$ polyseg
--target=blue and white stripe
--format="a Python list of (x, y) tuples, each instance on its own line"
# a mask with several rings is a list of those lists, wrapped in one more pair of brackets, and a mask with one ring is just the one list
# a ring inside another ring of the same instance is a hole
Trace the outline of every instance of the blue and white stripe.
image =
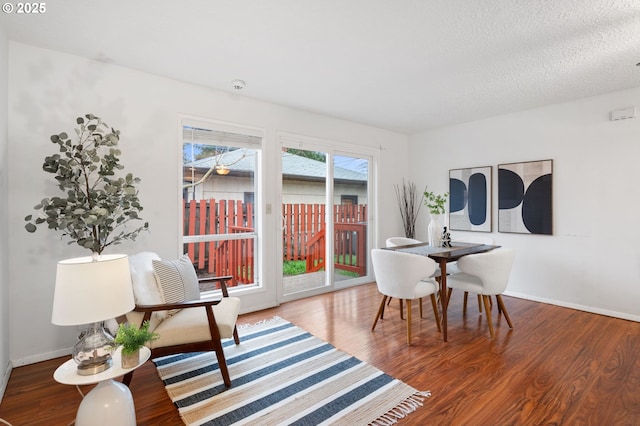
[(386, 423), (401, 415), (388, 414), (394, 409), (409, 412), (421, 405), (422, 397), (428, 396), (370, 366), (280, 318), (239, 329), (241, 344), (236, 346), (232, 340), (223, 342), (233, 387), (225, 389), (214, 353), (183, 354), (154, 360), (169, 395), (178, 408), (185, 423), (189, 425), (206, 425), (279, 424), (308, 425), (341, 423), (346, 424), (369, 424), (381, 418)]

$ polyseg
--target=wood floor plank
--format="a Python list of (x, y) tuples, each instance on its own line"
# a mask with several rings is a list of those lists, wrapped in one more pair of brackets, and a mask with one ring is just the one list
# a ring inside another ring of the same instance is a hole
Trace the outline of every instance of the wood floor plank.
[[(430, 390), (432, 394), (417, 411), (399, 423), (409, 425), (530, 425), (547, 424), (570, 425), (640, 425), (640, 323), (632, 322), (514, 298), (503, 297), (515, 328), (511, 331), (503, 317), (498, 318), (495, 303), (492, 312), (496, 335), (493, 340), (489, 336), (486, 313), (478, 313), (477, 303), (469, 303), (466, 316), (462, 312), (462, 294), (454, 293), (449, 308), (449, 342), (443, 342), (429, 306), (424, 307), (425, 318), (420, 319), (417, 305), (413, 310), (412, 346), (406, 346), (406, 320), (401, 320), (397, 302), (390, 304), (373, 332), (369, 329), (381, 300), (374, 283), (370, 284), (284, 304), (276, 308), (244, 315), (239, 318), (239, 324), (251, 324), (277, 315), (292, 322), (324, 340), (420, 390)], [(67, 358), (61, 358), (14, 369), (0, 407), (0, 417), (15, 425), (68, 425), (74, 419), (81, 397), (73, 386), (60, 385), (52, 379), (53, 371)], [(148, 362), (136, 371), (131, 386), (139, 425), (180, 425), (181, 421), (176, 409), (169, 399), (152, 363)], [(81, 389), (86, 393), (92, 387), (86, 386)]]

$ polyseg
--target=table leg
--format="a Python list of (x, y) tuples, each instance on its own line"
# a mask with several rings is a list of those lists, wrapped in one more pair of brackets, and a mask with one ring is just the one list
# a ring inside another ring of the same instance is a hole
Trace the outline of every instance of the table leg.
[(447, 311), (448, 303), (447, 292), (446, 279), (447, 275), (446, 268), (447, 260), (440, 260), (439, 264), (441, 273), (440, 282), (440, 298), (442, 307), (442, 311), (441, 315), (442, 319), (442, 329), (443, 341), (447, 342)]

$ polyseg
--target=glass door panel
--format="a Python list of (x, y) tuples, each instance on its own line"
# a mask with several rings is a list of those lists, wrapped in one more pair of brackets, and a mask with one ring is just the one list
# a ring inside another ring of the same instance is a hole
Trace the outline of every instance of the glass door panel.
[(283, 146), (282, 153), (282, 231), (283, 263), (283, 296), (310, 291), (327, 286), (327, 261), (326, 251), (327, 241), (326, 212), (327, 200), (327, 153), (301, 149), (296, 149)]
[[(256, 285), (259, 281), (256, 264), (257, 242), (258, 232), (254, 202), (256, 184), (255, 177), (259, 151), (255, 147), (260, 139), (250, 136), (184, 126), (183, 131), (183, 249), (193, 262), (199, 277), (222, 276), (233, 276), (232, 284), (237, 286)], [(207, 283), (201, 285), (201, 292), (216, 290)]]
[(369, 160), (348, 155), (333, 155), (333, 194), (334, 258), (334, 279), (337, 284), (344, 281), (367, 276), (368, 230), (368, 193)]

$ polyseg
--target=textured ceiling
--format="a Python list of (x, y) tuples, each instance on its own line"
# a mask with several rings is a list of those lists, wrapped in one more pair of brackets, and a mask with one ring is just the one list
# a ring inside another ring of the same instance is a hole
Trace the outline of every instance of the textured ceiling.
[(240, 94), (253, 98), (401, 132), (411, 133), (430, 128), (640, 86), (640, 7), (640, 0), (379, 0), (178, 0), (68, 0), (46, 2), (46, 13), (39, 15), (0, 14), (0, 23), (11, 40), (57, 50), (230, 92), (232, 79), (240, 78), (248, 83)]

